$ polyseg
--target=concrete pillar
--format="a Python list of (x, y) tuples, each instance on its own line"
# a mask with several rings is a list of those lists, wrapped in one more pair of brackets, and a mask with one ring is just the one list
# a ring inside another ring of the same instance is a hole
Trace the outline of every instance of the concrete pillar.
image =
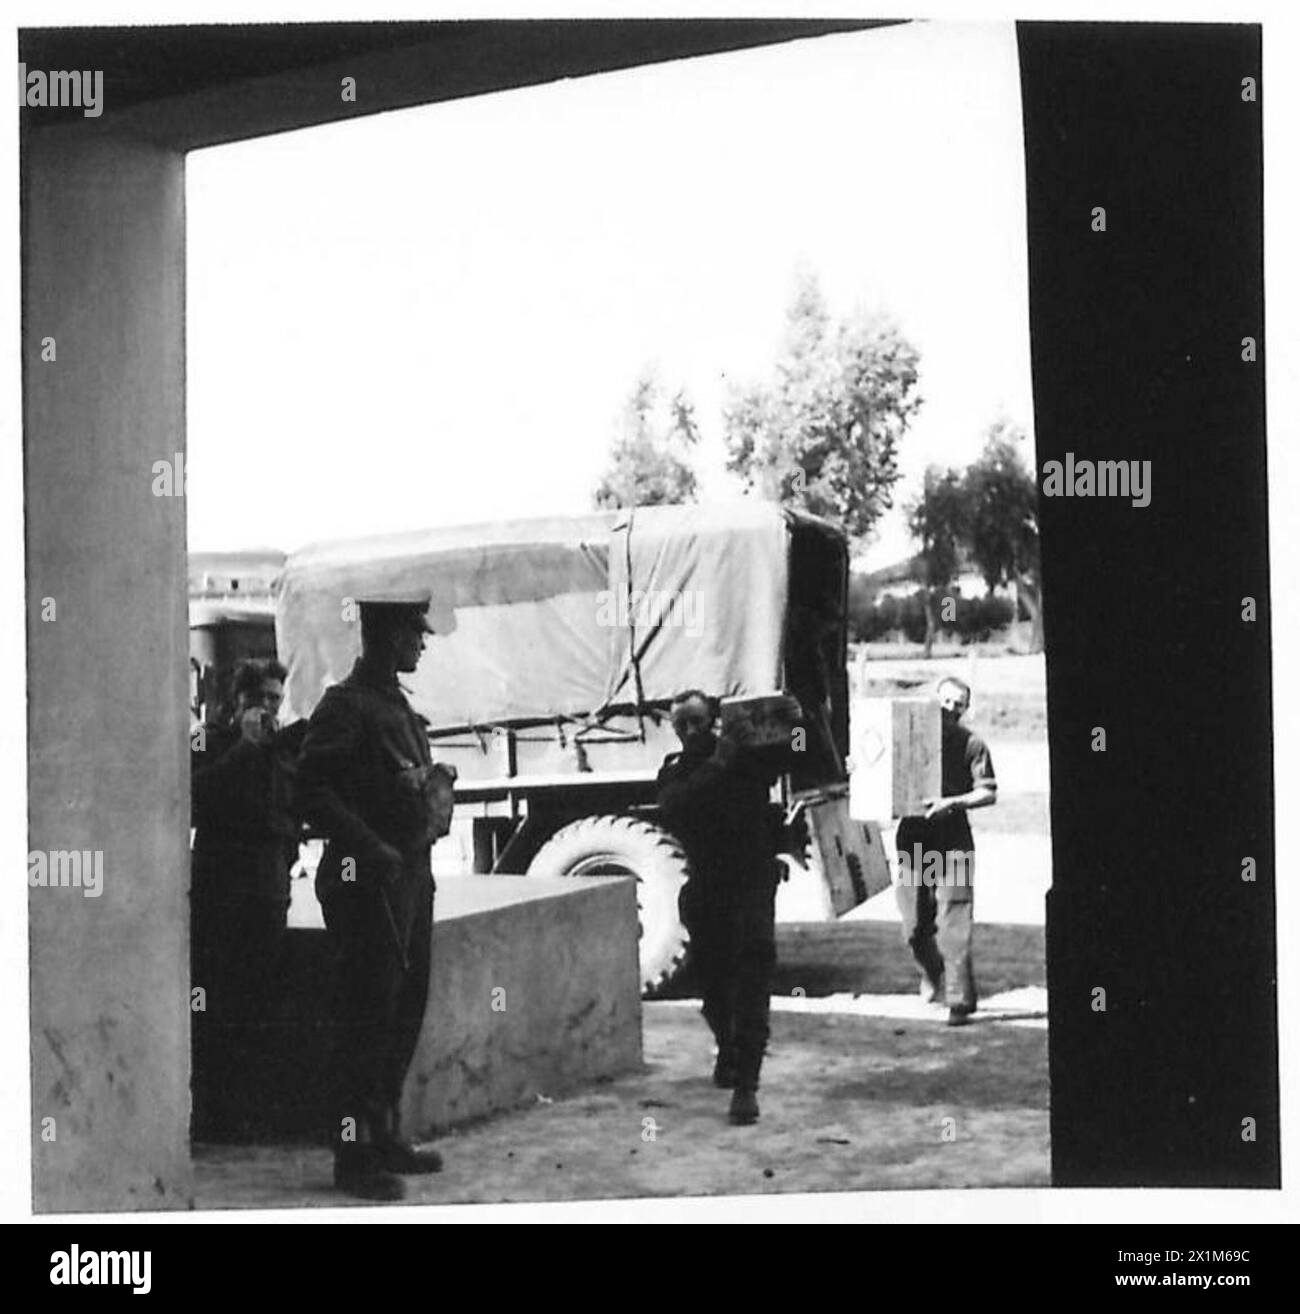
[[(182, 496), (154, 496), (154, 463), (184, 451), (184, 156), (176, 151), (114, 137), (90, 124), (32, 129), (23, 138), (23, 357), (29, 670), (29, 851), (102, 853), (102, 886), (96, 898), (85, 887), (29, 888), (34, 1207), (40, 1211), (175, 1208), (189, 1199), (188, 845), (185, 506)], [(41, 359), (46, 338), (54, 338), (54, 361)]]

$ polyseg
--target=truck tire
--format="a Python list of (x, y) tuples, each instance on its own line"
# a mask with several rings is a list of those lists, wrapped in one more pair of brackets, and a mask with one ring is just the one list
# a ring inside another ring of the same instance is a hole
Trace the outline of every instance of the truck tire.
[(640, 923), (639, 957), (643, 994), (651, 995), (667, 986), (684, 964), (689, 936), (679, 917), (678, 896), (690, 872), (681, 845), (668, 832), (653, 824), (626, 816), (593, 816), (565, 825), (543, 845), (528, 868), (528, 875), (563, 876), (632, 876), (637, 880), (636, 892)]

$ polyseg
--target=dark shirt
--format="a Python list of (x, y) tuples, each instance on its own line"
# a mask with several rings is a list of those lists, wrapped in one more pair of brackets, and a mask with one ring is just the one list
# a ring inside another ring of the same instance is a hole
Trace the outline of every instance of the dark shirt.
[(306, 724), (302, 721), (277, 733), (270, 741), (256, 744), (243, 738), (237, 726), (204, 726), (204, 748), (191, 750), (191, 813), (194, 830), (195, 877), (200, 895), (224, 898), (260, 898), (287, 903), (289, 896), (289, 870), (297, 856), (299, 828), (293, 797), (293, 763)]
[[(979, 735), (958, 723), (943, 725), (941, 756), (941, 793), (944, 798), (970, 793), (978, 784), (996, 785), (991, 755), (986, 743)], [(973, 837), (966, 811), (962, 809), (931, 819), (913, 817), (901, 819), (896, 839), (897, 847), (910, 849), (919, 842), (924, 850), (973, 852)]]
[(771, 768), (742, 749), (728, 762), (721, 762), (710, 751), (670, 753), (657, 776), (659, 813), (668, 829), (683, 843), (694, 877), (710, 885), (755, 881), (773, 868), (780, 839), (781, 810), (770, 803), (770, 790), (776, 775)]
[(328, 689), (311, 717), (298, 766), (299, 795), (305, 816), (328, 838), (328, 850), (318, 869), (317, 889), (322, 901), (343, 877), (341, 861), (350, 856), (356, 864), (355, 879), (365, 885), (368, 871), (376, 868), (380, 847), (387, 844), (402, 855), (404, 879), (431, 881), (429, 850), (434, 836), (424, 795), (411, 781), (413, 770), (432, 766), (425, 724), (411, 708), (396, 679), (372, 668), (360, 657), (346, 679)]

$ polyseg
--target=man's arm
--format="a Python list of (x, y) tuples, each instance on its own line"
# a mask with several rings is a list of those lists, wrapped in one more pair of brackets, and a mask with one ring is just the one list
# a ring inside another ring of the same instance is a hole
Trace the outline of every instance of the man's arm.
[(965, 793), (926, 801), (928, 805), (925, 817), (938, 817), (951, 812), (972, 810), (993, 805), (997, 803), (997, 784), (989, 751), (982, 739), (972, 734), (967, 744), (967, 760), (972, 780), (972, 789)]
[(660, 810), (670, 822), (713, 805), (721, 793), (727, 774), (727, 759), (720, 760), (717, 751), (688, 773), (675, 763), (667, 763), (661, 768), (657, 781), (657, 796)]
[(362, 743), (362, 726), (359, 714), (349, 698), (328, 690), (308, 724), (297, 766), (296, 780), (298, 804), (304, 817), (345, 853), (360, 859), (384, 859), (390, 861), (400, 856), (375, 833), (345, 800), (337, 784), (356, 766)]
[(955, 811), (968, 811), (993, 805), (997, 802), (997, 788), (996, 781), (978, 784), (968, 793), (935, 799), (926, 800), (927, 809), (924, 815), (928, 818), (938, 817)]

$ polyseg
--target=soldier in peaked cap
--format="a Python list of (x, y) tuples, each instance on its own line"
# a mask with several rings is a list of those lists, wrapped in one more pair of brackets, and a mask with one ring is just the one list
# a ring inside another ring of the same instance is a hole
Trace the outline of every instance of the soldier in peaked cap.
[(406, 1194), (401, 1174), (437, 1172), (443, 1164), (435, 1149), (418, 1149), (401, 1136), (399, 1106), (403, 1083), (418, 1040), (428, 992), (434, 885), (430, 863), (430, 845), (450, 828), (454, 768), (432, 763), (424, 721), (413, 712), (397, 677), (415, 670), (430, 632), (428, 593), (373, 595), (358, 600), (363, 651), (347, 678), (326, 690), (308, 725), (299, 763), (300, 801), (305, 814), (328, 838), (315, 883), (332, 945), (336, 972), (334, 1174), (336, 1187), (364, 1198), (395, 1201)]

